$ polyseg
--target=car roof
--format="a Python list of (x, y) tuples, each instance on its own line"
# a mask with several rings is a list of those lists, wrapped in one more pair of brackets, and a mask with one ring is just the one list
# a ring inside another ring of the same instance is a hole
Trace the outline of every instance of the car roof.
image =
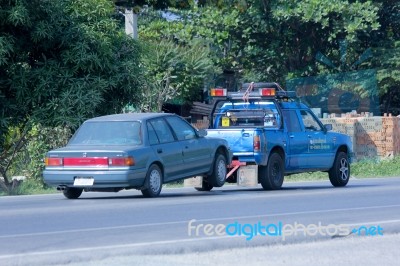
[(85, 122), (89, 122), (108, 121), (140, 121), (149, 119), (157, 117), (173, 116), (175, 114), (167, 113), (124, 113), (122, 114), (116, 114), (97, 117), (85, 121)]

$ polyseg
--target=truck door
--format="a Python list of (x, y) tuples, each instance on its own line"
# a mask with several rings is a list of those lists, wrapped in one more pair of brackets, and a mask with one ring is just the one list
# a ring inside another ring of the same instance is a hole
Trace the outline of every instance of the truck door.
[(287, 130), (288, 150), (288, 160), (289, 158), (288, 166), (288, 170), (295, 169), (303, 169), (307, 168), (308, 156), (309, 156), (308, 151), (309, 140), (308, 135), (304, 131), (300, 122), (299, 117), (296, 110), (283, 110), (283, 114), (285, 126)]
[(304, 126), (304, 130), (306, 135), (308, 139), (308, 166), (311, 168), (328, 168), (332, 162), (331, 158), (334, 158), (333, 140), (331, 136), (324, 130), (322, 125), (312, 113), (310, 110), (300, 110), (301, 119)]

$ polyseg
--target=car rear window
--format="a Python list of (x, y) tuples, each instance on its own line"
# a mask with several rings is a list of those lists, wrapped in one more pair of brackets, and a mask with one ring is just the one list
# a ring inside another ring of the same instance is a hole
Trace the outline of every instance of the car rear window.
[(82, 125), (71, 139), (68, 145), (138, 145), (142, 144), (141, 127), (141, 123), (136, 121), (98, 121), (94, 122), (86, 122)]

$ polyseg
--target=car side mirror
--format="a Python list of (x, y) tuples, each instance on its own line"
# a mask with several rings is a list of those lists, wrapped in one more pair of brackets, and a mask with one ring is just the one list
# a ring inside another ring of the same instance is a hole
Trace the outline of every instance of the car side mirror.
[(325, 124), (324, 126), (326, 131), (331, 131), (333, 129), (332, 124)]
[(207, 131), (205, 129), (202, 129), (198, 130), (198, 135), (199, 137), (203, 137), (207, 136)]

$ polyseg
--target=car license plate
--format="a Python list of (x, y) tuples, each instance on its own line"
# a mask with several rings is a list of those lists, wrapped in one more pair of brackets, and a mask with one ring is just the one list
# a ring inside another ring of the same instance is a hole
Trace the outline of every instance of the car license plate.
[(74, 184), (74, 186), (92, 186), (94, 183), (94, 178), (92, 177), (75, 177)]

